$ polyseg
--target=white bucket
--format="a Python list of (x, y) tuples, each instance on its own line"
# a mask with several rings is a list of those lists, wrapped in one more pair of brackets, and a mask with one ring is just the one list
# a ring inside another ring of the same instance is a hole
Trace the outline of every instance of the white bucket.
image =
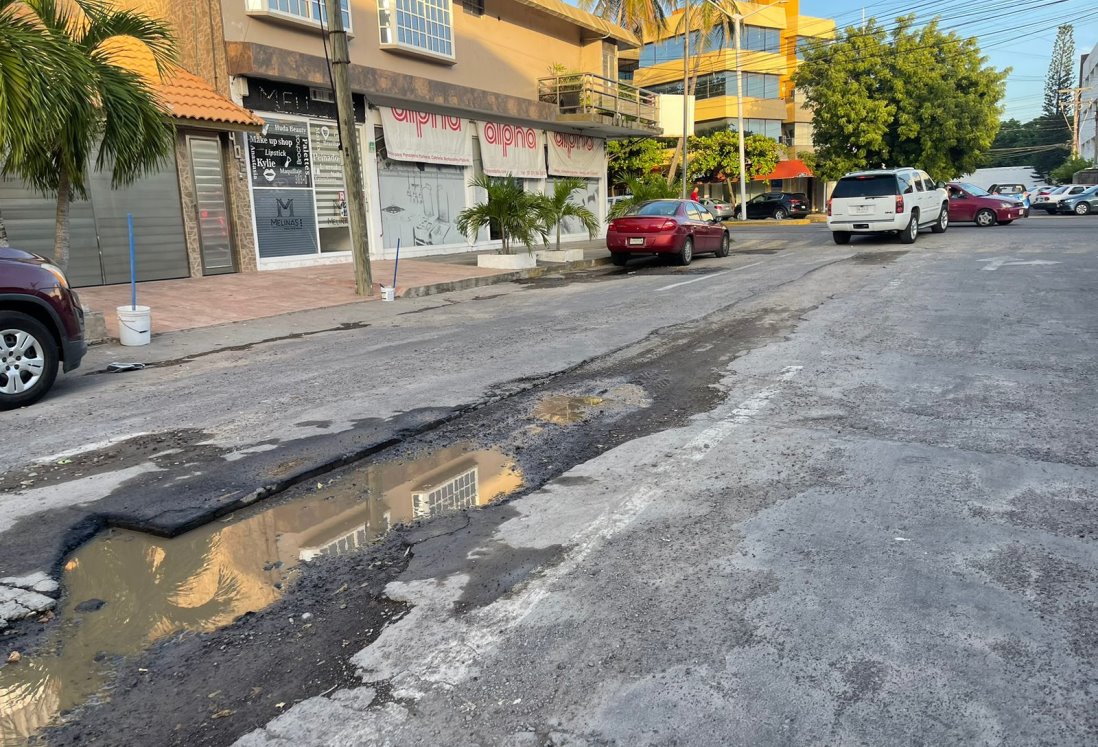
[(135, 307), (127, 305), (116, 308), (119, 324), (119, 342), (125, 346), (140, 346), (149, 344), (151, 340), (151, 313), (149, 307), (140, 305)]
[(381, 288), (381, 295), (382, 301), (394, 301), (396, 288), (382, 285)]

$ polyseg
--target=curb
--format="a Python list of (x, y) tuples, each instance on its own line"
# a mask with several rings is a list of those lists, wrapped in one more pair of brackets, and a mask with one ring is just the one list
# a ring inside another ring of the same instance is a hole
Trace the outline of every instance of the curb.
[(551, 272), (553, 273), (578, 271), (611, 264), (610, 256), (565, 263), (551, 262), (540, 263), (535, 268), (453, 281), (446, 281), (420, 286), (414, 286), (402, 289), (397, 294), (397, 298), (418, 298), (455, 291), (471, 289), (520, 280), (537, 278)]

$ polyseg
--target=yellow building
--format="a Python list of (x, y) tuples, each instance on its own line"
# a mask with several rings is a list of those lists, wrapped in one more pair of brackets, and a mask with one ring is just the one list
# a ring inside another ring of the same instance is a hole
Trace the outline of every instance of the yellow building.
[[(738, 97), (736, 87), (736, 60), (731, 21), (710, 7), (718, 25), (703, 30), (699, 3), (692, 4), (689, 70), (698, 77), (695, 93), (695, 133), (700, 135), (719, 129), (737, 130), (741, 101), (746, 133), (767, 135), (787, 147), (790, 160), (796, 153), (812, 149), (812, 114), (803, 106), (803, 98), (796, 92), (792, 78), (808, 39), (831, 39), (835, 32), (834, 20), (800, 15), (799, 0), (787, 0), (783, 3), (759, 2), (738, 2), (739, 10), (744, 16), (740, 57), (744, 97)], [(648, 39), (639, 50), (622, 54), (621, 77), (642, 88), (661, 94), (682, 94), (684, 74), (682, 10), (672, 13), (663, 31)], [(799, 172), (787, 168), (778, 172), (787, 179)]]

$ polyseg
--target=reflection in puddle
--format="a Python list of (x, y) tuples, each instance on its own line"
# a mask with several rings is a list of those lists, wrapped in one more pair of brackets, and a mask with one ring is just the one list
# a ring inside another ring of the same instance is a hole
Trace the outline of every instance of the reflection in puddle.
[(585, 419), (590, 408), (602, 404), (604, 400), (600, 397), (593, 396), (552, 395), (542, 399), (534, 408), (534, 417), (540, 420), (561, 425), (566, 425), (576, 423)]
[(0, 668), (0, 745), (20, 744), (61, 712), (81, 704), (103, 690), (117, 657), (136, 654), (157, 640), (178, 631), (209, 632), (248, 612), (262, 609), (279, 598), (283, 583), (299, 563), (324, 555), (338, 555), (366, 545), (401, 523), (485, 504), (522, 487), (522, 475), (514, 463), (501, 452), (457, 445), (415, 460), (378, 464), (353, 472), (294, 501), (237, 514), (169, 540), (129, 531), (113, 530), (85, 545), (67, 562), (62, 582), (67, 594), (58, 614), (62, 618), (38, 656), (24, 655), (20, 663)]

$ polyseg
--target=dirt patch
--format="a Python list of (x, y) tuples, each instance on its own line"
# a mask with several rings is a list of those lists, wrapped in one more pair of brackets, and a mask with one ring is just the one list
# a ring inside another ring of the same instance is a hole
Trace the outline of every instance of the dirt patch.
[(865, 265), (887, 265), (897, 260), (908, 253), (908, 251), (881, 251), (879, 252), (865, 252), (859, 253), (849, 258), (849, 261), (854, 264)]

